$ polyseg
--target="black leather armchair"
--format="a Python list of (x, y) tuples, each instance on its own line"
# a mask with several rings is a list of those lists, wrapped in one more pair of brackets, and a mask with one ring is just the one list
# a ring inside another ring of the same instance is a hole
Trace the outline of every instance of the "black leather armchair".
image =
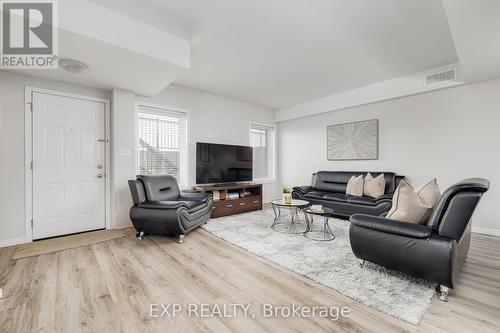
[(468, 253), (471, 235), (471, 217), (483, 193), (489, 189), (489, 181), (481, 178), (470, 178), (462, 181), (448, 188), (443, 194), (426, 225), (421, 225), (401, 222), (384, 218), (359, 214), (355, 214), (350, 217), (350, 240), (353, 253), (359, 259), (369, 261), (387, 268), (400, 271), (439, 284), (440, 299), (446, 302), (449, 288), (453, 288)]
[(137, 236), (141, 240), (145, 234), (153, 234), (174, 235), (179, 237), (179, 243), (183, 241), (184, 235), (205, 223), (209, 220), (212, 210), (212, 198), (211, 194), (205, 193), (192, 193), (180, 192), (177, 182), (173, 176), (149, 176), (139, 175), (136, 180), (130, 180), (128, 181), (133, 201), (133, 206), (130, 210), (130, 217), (135, 228), (138, 231)]

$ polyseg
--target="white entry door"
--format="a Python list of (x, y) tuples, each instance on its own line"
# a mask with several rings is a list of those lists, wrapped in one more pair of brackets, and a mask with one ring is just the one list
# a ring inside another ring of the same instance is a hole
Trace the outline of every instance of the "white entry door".
[(37, 239), (105, 228), (105, 103), (36, 92), (32, 92), (33, 110), (33, 239)]

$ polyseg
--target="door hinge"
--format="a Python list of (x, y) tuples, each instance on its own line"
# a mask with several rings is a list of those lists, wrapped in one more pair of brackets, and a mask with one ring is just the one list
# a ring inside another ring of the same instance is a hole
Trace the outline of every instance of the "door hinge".
[(33, 103), (31, 102), (27, 102), (25, 103), (30, 105), (30, 111), (33, 112)]
[(33, 230), (33, 219), (31, 219), (31, 227)]
[(30, 161), (30, 169), (33, 170), (33, 161)]

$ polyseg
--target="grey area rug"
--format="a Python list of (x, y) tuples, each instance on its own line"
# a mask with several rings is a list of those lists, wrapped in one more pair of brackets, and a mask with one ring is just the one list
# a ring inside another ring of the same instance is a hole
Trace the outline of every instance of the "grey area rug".
[(434, 289), (432, 285), (423, 281), (414, 279), (394, 271), (389, 271), (377, 265), (366, 263), (362, 268), (351, 250), (348, 234), (349, 230), (349, 222), (341, 219), (331, 219), (330, 224), (336, 237), (333, 241), (319, 242), (307, 239), (303, 235), (285, 234), (274, 231), (270, 228), (274, 217), (271, 209), (261, 211), (213, 219), (203, 227), (210, 233), (250, 252), (333, 289), (351, 298), (377, 310), (415, 325), (420, 321), (423, 314), (430, 307)]

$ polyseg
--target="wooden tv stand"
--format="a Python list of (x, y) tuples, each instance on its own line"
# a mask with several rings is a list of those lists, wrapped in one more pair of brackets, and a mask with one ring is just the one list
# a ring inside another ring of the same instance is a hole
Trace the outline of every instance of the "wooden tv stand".
[[(218, 191), (220, 195), (220, 199), (217, 200), (214, 194), (214, 199), (211, 218), (213, 218), (225, 216), (257, 210), (262, 210), (263, 201), (262, 196), (263, 198), (262, 184), (248, 183), (246, 184), (242, 184), (223, 186), (197, 186), (196, 189), (205, 192), (213, 192)], [(234, 193), (235, 199), (230, 199), (230, 194)], [(238, 192), (238, 197), (235, 196)]]

